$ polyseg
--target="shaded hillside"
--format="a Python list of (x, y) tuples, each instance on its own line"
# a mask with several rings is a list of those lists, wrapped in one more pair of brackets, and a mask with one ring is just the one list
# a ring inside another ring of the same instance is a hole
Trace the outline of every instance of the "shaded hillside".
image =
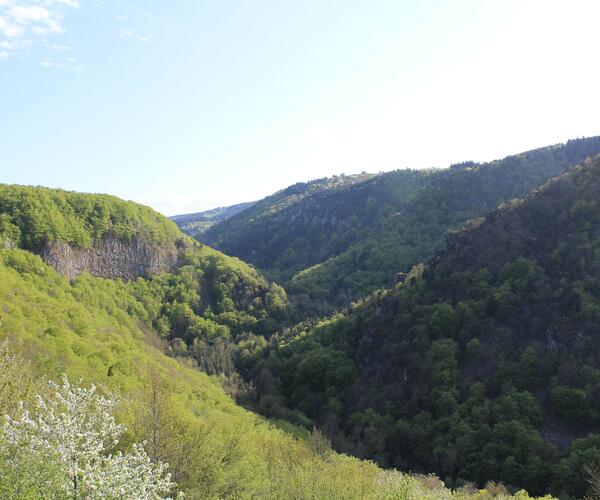
[[(376, 206), (371, 210), (365, 206), (372, 184), (368, 181), (374, 177), (371, 173), (351, 176), (340, 176), (295, 184), (256, 203), (252, 207), (225, 221), (212, 227), (201, 237), (202, 241), (231, 255), (235, 255), (255, 265), (275, 279), (286, 280), (296, 272), (338, 253), (359, 236), (359, 231), (374, 219)], [(379, 193), (373, 204), (378, 205), (386, 201), (383, 193)], [(352, 217), (361, 212), (361, 220)]]
[(572, 140), (565, 144), (539, 149), (481, 165), (469, 162), (441, 170), (423, 171), (404, 170), (372, 176), (364, 176), (331, 186), (330, 182), (293, 186), (264, 200), (226, 221), (214, 226), (203, 236), (203, 240), (228, 254), (235, 255), (255, 265), (273, 279), (282, 281), (303, 316), (326, 314), (342, 307), (382, 286), (390, 286), (398, 272), (406, 272), (415, 264), (432, 256), (443, 244), (446, 231), (526, 193), (586, 157), (600, 152), (600, 138)]
[(391, 286), (397, 272), (408, 272), (412, 266), (432, 256), (443, 244), (446, 230), (460, 226), (470, 219), (483, 215), (501, 204), (522, 196), (572, 165), (591, 155), (600, 153), (600, 138), (570, 141), (563, 145), (548, 147), (509, 157), (495, 162), (458, 169), (450, 169), (429, 183), (411, 200), (390, 216), (379, 218), (372, 227), (361, 236), (360, 240), (332, 259), (298, 274), (287, 285), (288, 292), (300, 309), (309, 315), (328, 313), (334, 308), (341, 308), (378, 288)]
[(177, 215), (169, 218), (176, 223), (180, 230), (192, 237), (198, 238), (212, 226), (217, 223), (225, 221), (238, 213), (252, 206), (256, 202), (246, 202), (230, 206), (217, 208), (200, 212), (187, 214)]
[(581, 471), (600, 457), (600, 414), (600, 157), (572, 169), (526, 199), (492, 212), (467, 230), (450, 235), (446, 248), (429, 265), (423, 275), (394, 290), (377, 292), (371, 299), (343, 314), (309, 328), (299, 326), (274, 344), (269, 356), (255, 366), (261, 411), (277, 415), (283, 405), (303, 412), (330, 435), (338, 449), (373, 458), (382, 464), (414, 470), (433, 470), (453, 485), (468, 479), (482, 484), (491, 477), (537, 492), (548, 490), (581, 499), (588, 485)]

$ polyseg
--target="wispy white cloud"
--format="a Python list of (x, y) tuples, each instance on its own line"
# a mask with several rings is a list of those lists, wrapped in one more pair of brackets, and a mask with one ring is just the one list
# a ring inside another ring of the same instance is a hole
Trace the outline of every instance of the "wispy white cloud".
[(45, 23), (52, 18), (48, 9), (39, 5), (29, 5), (25, 6), (17, 5), (13, 5), (8, 12), (9, 16), (16, 22), (22, 25), (26, 24)]
[(65, 32), (63, 21), (67, 10), (80, 8), (81, 4), (79, 0), (0, 0), (0, 47), (5, 54), (4, 59), (8, 58), (10, 54), (18, 50), (31, 45), (43, 37)]
[(142, 43), (148, 43), (152, 41), (152, 36), (147, 34), (141, 35), (132, 30), (128, 28), (120, 30), (116, 32), (116, 37), (119, 38), (130, 39)]
[(65, 44), (59, 44), (54, 43), (50, 44), (47, 44), (47, 47), (55, 51), (62, 51), (60, 52), (69, 51), (73, 51), (75, 47), (73, 45)]
[(135, 34), (130, 30), (126, 29), (124, 29), (117, 32), (116, 35), (119, 38), (126, 38), (131, 37)]
[(50, 70), (54, 69), (63, 70), (68, 70), (83, 74), (87, 74), (86, 68), (75, 57), (57, 58), (50, 56), (48, 56), (40, 61), (40, 65), (45, 68)]
[(0, 34), (8, 38), (17, 38), (21, 36), (25, 33), (25, 28), (12, 20), (10, 17), (2, 15), (0, 18)]

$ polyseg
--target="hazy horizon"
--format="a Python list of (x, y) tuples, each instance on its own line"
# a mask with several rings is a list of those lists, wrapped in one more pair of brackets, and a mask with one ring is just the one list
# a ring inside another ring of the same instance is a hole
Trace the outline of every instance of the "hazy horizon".
[(167, 215), (189, 213), (259, 199), (293, 183), (344, 173), (377, 172), (405, 168), (445, 167), (466, 160), (482, 162), (575, 138), (600, 134), (594, 116), (600, 112), (596, 91), (600, 82), (600, 71), (592, 64), (596, 57), (595, 24), (600, 8), (594, 1), (495, 1), (483, 3), (474, 0), (410, 2), (378, 1), (367, 4), (358, 1), (223, 3), (184, 1), (173, 4), (156, 1), (42, 0), (0, 0), (0, 166), (0, 182), (39, 185), (88, 192), (103, 192), (149, 205)]
[[(192, 209), (186, 212), (180, 212), (166, 213), (154, 207), (150, 204), (138, 201), (134, 199), (124, 198), (125, 200), (143, 204), (151, 207), (168, 217), (182, 216), (219, 209), (246, 203), (254, 203), (262, 199), (297, 183), (307, 182), (341, 175), (358, 175), (362, 173), (375, 174), (390, 172), (399, 169), (387, 169), (389, 170), (373, 171), (347, 172), (333, 173), (323, 177), (298, 180), (277, 188), (267, 193), (260, 198), (235, 201), (232, 203), (209, 206), (200, 208), (196, 210)], [(476, 160), (469, 158), (453, 163), (460, 163), (468, 161), (474, 161), (478, 163), (486, 163), (505, 158), (505, 157), (544, 147), (565, 143), (569, 140), (579, 139), (585, 137), (573, 137), (560, 142), (535, 146), (526, 150), (513, 152), (501, 157)], [(66, 189), (61, 186), (52, 186), (29, 184), (24, 185), (46, 187), (58, 189), (62, 189), (90, 194), (103, 194), (117, 196), (115, 193), (104, 191), (83, 191), (70, 189)], [(401, 167), (400, 169), (405, 168), (412, 170), (421, 170), (429, 168), (449, 168), (452, 164), (444, 165), (436, 166), (416, 168), (406, 167)], [(595, 137), (599, 134), (587, 137)]]

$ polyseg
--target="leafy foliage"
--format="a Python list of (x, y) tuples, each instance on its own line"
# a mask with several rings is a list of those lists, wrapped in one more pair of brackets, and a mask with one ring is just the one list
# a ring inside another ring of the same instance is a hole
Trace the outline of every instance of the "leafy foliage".
[(54, 189), (12, 185), (0, 185), (0, 242), (9, 240), (13, 245), (30, 250), (39, 250), (49, 242), (60, 241), (79, 247), (90, 247), (97, 240), (109, 234), (121, 239), (130, 240), (136, 237), (141, 237), (158, 244), (174, 243), (181, 235), (174, 223), (147, 207), (106, 195), (95, 195), (77, 193)]
[(226, 256), (205, 246), (193, 246), (181, 252), (179, 268), (173, 273), (167, 273), (148, 279), (141, 278), (127, 285), (132, 295), (143, 304), (146, 311), (145, 320), (170, 343), (176, 354), (188, 354), (209, 374), (230, 374), (234, 372), (234, 362), (238, 355), (237, 344), (250, 336), (269, 337), (288, 316), (288, 306), (285, 291), (276, 284), (270, 284), (252, 269), (237, 259)]
[[(193, 359), (209, 374), (231, 374), (238, 354), (237, 341), (251, 335), (269, 337), (288, 315), (287, 297), (282, 288), (268, 282), (254, 270), (240, 260), (226, 256), (186, 237), (166, 218), (148, 208), (109, 196), (80, 194), (51, 189), (16, 186), (0, 186), (0, 248), (5, 247), (4, 262), (20, 272), (37, 274), (41, 268), (39, 260), (28, 253), (9, 250), (19, 247), (38, 252), (49, 242), (58, 241), (81, 247), (93, 246), (97, 241), (109, 235), (122, 239), (143, 238), (158, 246), (177, 247), (178, 266), (175, 271), (148, 278), (140, 278), (123, 287), (115, 284), (122, 296), (128, 295), (129, 308), (142, 316), (145, 322), (171, 344), (172, 353)], [(81, 293), (93, 297), (86, 276), (76, 281)]]
[(416, 264), (433, 256), (437, 250), (443, 248), (445, 233), (489, 212), (502, 204), (523, 196), (586, 157), (600, 152), (600, 137), (567, 142), (563, 145), (539, 149), (482, 165), (473, 164), (461, 169), (451, 168), (435, 176), (409, 201), (388, 217), (379, 217), (369, 230), (364, 232), (360, 239), (338, 255), (293, 277), (287, 287), (289, 295), (305, 315), (329, 313), (334, 308), (342, 308), (381, 287), (391, 286), (398, 272), (407, 272)]
[[(10, 350), (20, 352), (18, 356), (3, 348), (0, 353), (1, 380), (12, 386), (7, 392), (4, 384), (0, 393), (0, 413), (19, 419), (20, 410), (14, 407), (14, 398), (25, 398), (41, 390), (40, 376), (55, 378), (65, 371), (71, 379), (82, 377), (86, 381), (104, 385), (121, 394), (123, 400), (115, 413), (116, 425), (128, 428), (114, 453), (127, 453), (135, 443), (145, 441), (147, 454), (153, 464), (167, 462), (173, 479), (190, 498), (362, 498), (485, 498), (486, 493), (453, 493), (436, 483), (434, 488), (417, 478), (393, 471), (382, 471), (373, 463), (337, 454), (327, 448), (322, 439), (311, 442), (288, 434), (238, 406), (224, 394), (217, 381), (166, 356), (152, 345), (157, 337), (149, 326), (146, 306), (134, 297), (125, 283), (83, 275), (72, 282), (58, 276), (36, 256), (24, 251), (4, 251), (0, 265), (0, 337), (7, 338)], [(23, 453), (18, 472), (38, 471), (37, 481), (44, 481), (44, 491), (50, 493), (61, 487), (63, 474), (60, 461), (42, 460), (34, 453)], [(3, 488), (15, 486), (17, 478), (4, 475), (0, 479)], [(29, 498), (40, 498), (40, 491), (29, 489)], [(43, 402), (52, 399), (42, 392)], [(2, 467), (3, 474), (15, 469)], [(517, 498), (529, 499), (523, 492)]]
[(286, 281), (305, 269), (337, 255), (353, 243), (361, 240), (380, 217), (388, 216), (413, 197), (424, 184), (437, 176), (435, 171), (418, 171), (404, 170), (390, 174), (374, 175), (341, 176), (294, 185), (263, 200), (225, 222), (216, 225), (199, 239), (254, 264), (273, 279)]
[[(113, 452), (124, 429), (115, 420), (111, 412), (117, 400), (99, 395), (93, 385), (88, 388), (73, 386), (64, 375), (62, 385), (51, 384), (52, 395), (49, 399), (38, 395), (33, 414), (23, 408), (17, 418), (7, 415), (2, 435), (4, 446), (0, 447), (2, 477), (0, 482), (5, 498), (22, 498), (30, 493), (45, 498), (65, 497), (70, 498), (111, 499), (128, 498), (151, 499), (165, 498), (175, 488), (164, 464), (151, 462), (141, 444), (134, 444), (129, 453)], [(3, 480), (8, 476), (11, 480)]]
[[(107, 386), (125, 397), (113, 423), (128, 427), (112, 457), (133, 450), (141, 467), (170, 463), (173, 480), (192, 498), (488, 498), (526, 487), (538, 494), (584, 495), (588, 483), (582, 472), (598, 458), (598, 347), (595, 339), (599, 313), (598, 212), (600, 161), (574, 170), (523, 202), (508, 201), (564, 170), (573, 161), (598, 149), (600, 139), (589, 139), (534, 151), (485, 165), (469, 163), (442, 170), (339, 177), (293, 186), (213, 227), (206, 238), (219, 237), (219, 245), (243, 243), (244, 256), (288, 282), (303, 318), (341, 307), (372, 290), (373, 295), (350, 310), (326, 320), (309, 320), (291, 328), (286, 292), (237, 259), (186, 239), (172, 224), (149, 209), (108, 197), (12, 186), (0, 187), (0, 334), (31, 363), (6, 353), (12, 367), (0, 372), (0, 410), (16, 421), (14, 402), (35, 392), (41, 375), (55, 379), (60, 373)], [(175, 272), (129, 282), (102, 279), (84, 274), (71, 281), (60, 277), (32, 252), (55, 240), (85, 247), (109, 234), (125, 240), (139, 237), (178, 247), (179, 265)], [(507, 201), (507, 205), (448, 238), (447, 247), (425, 270), (415, 266), (403, 285), (387, 291), (375, 290), (443, 246), (444, 232)], [(34, 451), (21, 455), (21, 471), (38, 471), (48, 479), (48, 489), (61, 488), (61, 460), (41, 461)], [(274, 419), (273, 425), (235, 405), (219, 387), (222, 381), (227, 387), (246, 384), (256, 396), (256, 408)], [(409, 476), (359, 459), (368, 457), (385, 466), (441, 475)], [(134, 444), (147, 442), (147, 457)], [(335, 454), (332, 447), (360, 458)], [(18, 484), (10, 477), (3, 484)]]
[(296, 415), (299, 423), (307, 417), (332, 438), (335, 448), (373, 459), (384, 465), (438, 473), (449, 484), (457, 486), (468, 480), (483, 484), (492, 478), (542, 494), (549, 486), (554, 493), (581, 498), (586, 492), (585, 465), (598, 460), (598, 448), (600, 361), (598, 329), (600, 314), (600, 157), (549, 182), (543, 189), (486, 216), (483, 222), (448, 237), (447, 248), (431, 261), (422, 278), (388, 291), (379, 291), (344, 315), (296, 328), (276, 340), (255, 367), (260, 409), (270, 414)]

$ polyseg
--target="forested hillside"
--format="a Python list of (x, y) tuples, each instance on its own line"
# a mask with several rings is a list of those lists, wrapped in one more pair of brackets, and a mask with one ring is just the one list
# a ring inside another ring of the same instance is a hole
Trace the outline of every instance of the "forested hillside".
[[(237, 355), (237, 344), (241, 341), (261, 343), (278, 329), (287, 316), (287, 298), (282, 288), (267, 281), (252, 268), (236, 258), (226, 256), (183, 235), (171, 221), (149, 208), (108, 196), (81, 194), (43, 188), (2, 186), (0, 190), (0, 241), (5, 248), (21, 248), (37, 252), (60, 271), (87, 262), (76, 253), (88, 247), (93, 257), (106, 252), (104, 266), (93, 267), (93, 271), (101, 277), (120, 276), (114, 269), (122, 261), (140, 260), (140, 272), (135, 275), (136, 266), (130, 267), (126, 287), (133, 296), (144, 303), (149, 314), (146, 318), (175, 354), (191, 358), (208, 373), (233, 374), (233, 361)], [(145, 272), (144, 262), (162, 254), (166, 248), (170, 249), (171, 264), (152, 273)], [(137, 252), (126, 244), (128, 240), (147, 239), (151, 245)], [(67, 244), (69, 251), (50, 255), (49, 250), (60, 244)], [(103, 242), (109, 237), (124, 244), (106, 247)], [(71, 278), (79, 273), (64, 273)], [(77, 271), (89, 271), (85, 266)]]
[(600, 155), (598, 41), (600, 1), (258, 1), (0, 0), (0, 367), (0, 500), (600, 500)]
[[(366, 199), (364, 194), (371, 189), (370, 179), (376, 177), (370, 174), (347, 175), (295, 184), (256, 203), (252, 207), (225, 221), (212, 227), (201, 237), (202, 241), (231, 255), (235, 255), (265, 271), (271, 278), (285, 281), (296, 272), (339, 252), (358, 236), (357, 230), (369, 223), (368, 217), (374, 217), (375, 213), (364, 214), (364, 220), (353, 222), (352, 218), (357, 212), (356, 206)], [(380, 192), (381, 198), (376, 204), (385, 201), (385, 195)], [(408, 173), (408, 177), (420, 177), (420, 174)]]
[(217, 208), (201, 212), (178, 215), (170, 217), (183, 232), (194, 238), (199, 238), (201, 234), (205, 232), (216, 223), (225, 221), (240, 212), (252, 206), (255, 202), (246, 202), (230, 206)]
[[(64, 372), (72, 379), (106, 386), (122, 398), (116, 416), (128, 429), (124, 443), (146, 441), (153, 459), (167, 462), (178, 491), (184, 491), (188, 498), (377, 498), (405, 487), (429, 494), (416, 480), (397, 474), (382, 485), (385, 473), (370, 463), (334, 454), (322, 446), (312, 445), (310, 435), (306, 440), (294, 438), (237, 406), (223, 392), (217, 381), (162, 354), (157, 333), (152, 330), (153, 303), (144, 303), (144, 297), (136, 297), (123, 282), (82, 275), (72, 283), (60, 277), (38, 257), (22, 250), (3, 250), (0, 254), (0, 297), (1, 303), (0, 338), (8, 343), (1, 348), (0, 414), (16, 414), (18, 401), (46, 391), (42, 377), (57, 381)], [(4, 498), (38, 498), (51, 492), (37, 490), (30, 496), (15, 495), (14, 485), (46, 485), (48, 477), (28, 476), (29, 469), (17, 470), (17, 477), (10, 476), (11, 460), (0, 439), (0, 491)], [(5, 353), (7, 348), (23, 357), (25, 362)], [(36, 470), (33, 455), (27, 466)]]
[[(522, 201), (514, 201), (448, 237), (446, 247), (422, 270), (416, 269), (405, 283), (387, 291), (380, 291), (350, 311), (314, 325), (300, 325), (272, 343), (269, 353), (254, 367), (262, 412), (274, 415), (292, 410), (318, 424), (338, 449), (374, 459), (384, 466), (438, 473), (450, 485), (470, 480), (481, 484), (492, 477), (534, 492), (549, 491), (564, 498), (582, 498), (589, 487), (584, 469), (597, 463), (600, 453), (600, 157), (573, 168)], [(489, 193), (502, 189), (494, 179), (495, 169), (506, 168), (499, 164), (480, 169), (482, 175), (490, 173)], [(468, 192), (461, 202), (439, 190), (437, 200), (454, 200), (455, 205), (469, 207)], [(469, 174), (465, 172), (446, 179), (461, 186)], [(551, 150), (537, 153), (552, 158)]]
[[(375, 464), (335, 453), (319, 430), (310, 432), (279, 420), (276, 426), (236, 405), (223, 391), (220, 378), (201, 373), (227, 373), (234, 357), (248, 360), (260, 353), (286, 311), (285, 294), (242, 262), (184, 238), (172, 225), (151, 211), (115, 199), (32, 188), (5, 187), (4, 191), (2, 248), (0, 258), (0, 415), (8, 417), (0, 435), (0, 495), (4, 498), (61, 498), (87, 491), (90, 498), (120, 498), (124, 491), (141, 491), (152, 467), (164, 478), (159, 489), (168, 497), (184, 491), (187, 498), (297, 498), (370, 499), (393, 498), (483, 498), (504, 489), (492, 482), (481, 493), (469, 485), (452, 493), (435, 476), (412, 476), (378, 468)], [(123, 228), (134, 228), (133, 237), (157, 238), (156, 243), (174, 238), (178, 248), (178, 267), (172, 272), (131, 280), (107, 279), (84, 272), (70, 279), (60, 275), (33, 252), (51, 241), (67, 240), (73, 247), (94, 246), (112, 230), (116, 239), (132, 237), (131, 230), (118, 230), (114, 212), (123, 214)], [(122, 435), (114, 454), (102, 458), (97, 436)], [(166, 231), (160, 238), (151, 227), (138, 226), (140, 212)], [(108, 217), (90, 221), (84, 215), (98, 213), (106, 200)], [(65, 380), (58, 390), (47, 386), (47, 380), (59, 381), (65, 373), (75, 386)], [(146, 443), (144, 455), (132, 443)], [(90, 211), (73, 210), (74, 201)], [(130, 476), (110, 475), (111, 471), (129, 472)], [(90, 382), (99, 386), (98, 395), (89, 387)], [(169, 477), (160, 463), (169, 463)], [(85, 427), (90, 435), (77, 430)], [(524, 492), (518, 498), (530, 498)]]
[(51, 242), (60, 241), (79, 247), (90, 247), (96, 241), (109, 235), (126, 240), (142, 237), (152, 243), (164, 245), (173, 244), (181, 235), (174, 223), (150, 208), (135, 203), (124, 201), (110, 195), (91, 195), (48, 188), (0, 184), (0, 241), (10, 240), (13, 245), (29, 250), (38, 251)]
[(443, 244), (446, 231), (526, 193), (575, 163), (600, 152), (600, 138), (572, 140), (565, 144), (538, 149), (482, 165), (468, 162), (445, 169), (426, 171), (403, 170), (370, 177), (365, 175), (355, 182), (342, 184), (342, 188), (303, 190), (301, 196), (291, 196), (298, 188), (292, 187), (213, 227), (202, 236), (203, 240), (228, 254), (235, 255), (255, 265), (273, 279), (283, 283), (301, 316), (315, 316), (345, 307), (355, 300), (381, 287), (393, 284), (395, 275), (432, 256)]
[[(172, 222), (145, 207), (104, 195), (87, 195), (43, 188), (1, 186), (0, 338), (30, 363), (32, 372), (57, 380), (63, 374), (106, 385), (126, 399), (118, 415), (130, 430), (124, 445), (149, 439), (144, 413), (160, 392), (165, 426), (153, 429), (154, 458), (179, 465), (172, 478), (193, 497), (287, 496), (349, 498), (357, 487), (363, 492), (355, 498), (379, 498), (383, 488), (411, 488), (422, 496), (450, 495), (436, 480), (386, 474), (372, 464), (336, 455), (328, 448), (378, 462), (381, 467), (437, 474), (464, 498), (493, 481), (503, 481), (513, 492), (523, 487), (537, 494), (582, 495), (588, 489), (585, 468), (599, 452), (600, 407), (596, 404), (600, 350), (594, 336), (598, 319), (598, 265), (600, 160), (573, 169), (524, 201), (512, 201), (493, 211), (506, 193), (523, 192), (565, 168), (568, 161), (596, 144), (594, 139), (538, 150), (488, 165), (463, 164), (450, 169), (343, 177), (295, 186), (230, 218), (243, 228), (249, 211), (267, 227), (275, 213), (305, 217), (314, 246), (332, 254), (338, 242), (310, 217), (351, 218), (363, 231), (340, 232), (350, 248), (320, 266), (336, 265), (361, 244), (376, 260), (364, 260), (368, 272), (352, 285), (367, 295), (398, 259), (415, 263), (442, 244), (444, 231), (488, 210), (488, 216), (471, 221), (467, 230), (449, 233), (446, 250), (424, 267), (415, 267), (394, 289), (379, 292), (343, 315), (293, 325), (294, 312), (283, 289), (237, 258), (227, 256), (182, 234)], [(294, 438), (237, 407), (207, 375), (214, 375), (237, 400), (271, 418)], [(296, 291), (295, 306), (307, 306), (299, 315), (328, 310), (330, 302), (320, 309)], [(198, 449), (197, 440), (217, 424), (221, 430)], [(367, 191), (372, 209), (353, 214)], [(299, 469), (282, 481), (287, 466), (299, 460)], [(314, 269), (291, 279), (292, 289)], [(352, 260), (350, 276), (364, 271)], [(329, 286), (338, 287), (342, 266), (335, 276)], [(247, 429), (243, 440), (235, 437), (237, 428)], [(142, 263), (155, 259), (159, 264), (148, 269)], [(195, 455), (200, 463), (182, 466)], [(267, 471), (250, 478), (257, 466)], [(126, 275), (111, 268), (125, 265)]]

